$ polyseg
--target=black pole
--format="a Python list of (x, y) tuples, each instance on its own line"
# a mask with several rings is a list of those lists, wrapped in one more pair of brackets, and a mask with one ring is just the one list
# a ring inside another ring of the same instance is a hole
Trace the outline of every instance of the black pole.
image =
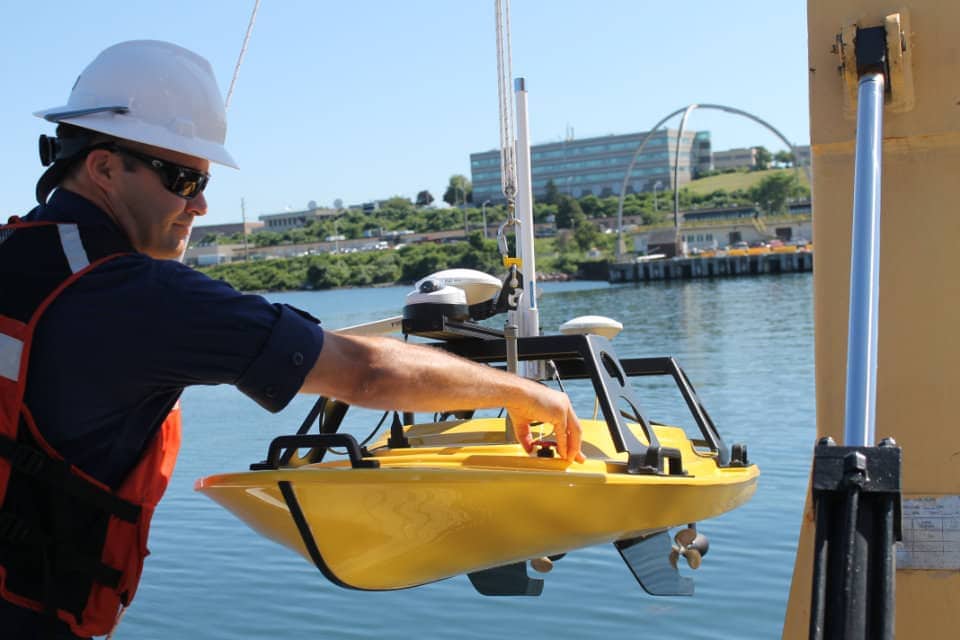
[(809, 638), (813, 640), (893, 640), (894, 625), (895, 542), (901, 539), (900, 505), (901, 450), (891, 438), (874, 447), (839, 447), (828, 437), (819, 442), (814, 455), (813, 490), (816, 518), (815, 550)]

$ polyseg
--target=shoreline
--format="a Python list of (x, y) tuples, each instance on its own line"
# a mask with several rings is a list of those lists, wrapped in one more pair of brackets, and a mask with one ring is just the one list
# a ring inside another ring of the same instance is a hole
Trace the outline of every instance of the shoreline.
[[(413, 282), (396, 281), (392, 283), (378, 283), (363, 285), (345, 285), (337, 287), (323, 288), (266, 289), (253, 289), (245, 290), (234, 287), (239, 291), (246, 294), (282, 293), (299, 292), (328, 291), (338, 291), (358, 289), (377, 289), (394, 287), (413, 286)], [(589, 278), (579, 278), (572, 275), (561, 273), (537, 273), (537, 282), (556, 282), (589, 281)], [(205, 273), (208, 277), (215, 278)], [(229, 284), (226, 280), (220, 280)]]

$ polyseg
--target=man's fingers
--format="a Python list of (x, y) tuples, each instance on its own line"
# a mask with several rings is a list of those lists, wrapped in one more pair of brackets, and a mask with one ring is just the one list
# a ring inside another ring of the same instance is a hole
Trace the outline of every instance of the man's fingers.
[(556, 440), (556, 450), (559, 457), (568, 461), (584, 462), (585, 458), (582, 453), (582, 428), (567, 398), (554, 391), (549, 391), (548, 394), (555, 394), (552, 401), (539, 410), (534, 411), (525, 406), (516, 407), (509, 411), (515, 437), (527, 453), (531, 453), (533, 449), (533, 439), (531, 433), (531, 424), (542, 424), (536, 420), (544, 420), (553, 425), (553, 434)]
[(516, 420), (511, 417), (511, 421), (513, 424), (513, 428), (516, 439), (527, 453), (532, 452), (532, 437), (530, 431), (530, 424), (525, 420)]
[(554, 430), (557, 443), (557, 451), (560, 457), (564, 459), (569, 459), (567, 455), (568, 449), (568, 444), (567, 421), (565, 420), (561, 423), (554, 425)]
[(568, 410), (566, 424), (567, 443), (566, 441), (568, 455), (564, 457), (568, 460), (574, 460), (578, 462), (584, 462), (585, 458), (581, 452), (582, 440), (582, 428), (571, 406)]

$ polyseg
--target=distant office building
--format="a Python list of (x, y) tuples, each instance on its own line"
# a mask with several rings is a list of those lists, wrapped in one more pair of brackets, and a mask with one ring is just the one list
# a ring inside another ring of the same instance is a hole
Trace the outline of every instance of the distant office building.
[[(535, 199), (544, 197), (547, 183), (551, 180), (561, 194), (567, 194), (578, 198), (588, 195), (606, 196), (620, 194), (626, 174), (634, 155), (647, 132), (572, 140), (531, 146), (532, 187)], [(657, 189), (673, 189), (673, 165), (677, 147), (678, 129), (665, 129), (654, 132), (630, 172), (627, 192), (652, 191), (658, 183)], [(471, 176), (473, 188), (473, 203), (478, 204), (488, 200), (495, 203), (504, 201), (501, 188), (500, 150), (471, 154)], [(680, 142), (680, 156), (677, 180), (680, 186), (690, 182), (698, 171), (709, 169), (711, 156), (709, 131), (685, 131)]]
[(712, 161), (713, 169), (717, 171), (722, 171), (741, 168), (752, 169), (757, 166), (757, 147), (751, 147), (749, 148), (736, 148), (724, 151), (717, 151), (712, 153)]
[(336, 209), (324, 209), (315, 207), (304, 210), (261, 215), (257, 217), (264, 224), (264, 230), (271, 231), (286, 231), (292, 229), (305, 227), (312, 221), (337, 216), (340, 212)]
[[(757, 165), (757, 146), (748, 148), (736, 148), (723, 151), (716, 151), (712, 153), (712, 168), (717, 171), (722, 171), (736, 169), (755, 169)], [(809, 145), (799, 145), (794, 148), (797, 166), (809, 166), (811, 161)]]
[(380, 210), (381, 207), (387, 200), (376, 200), (357, 204), (349, 205), (347, 208), (354, 211), (361, 211), (368, 214), (373, 213)]

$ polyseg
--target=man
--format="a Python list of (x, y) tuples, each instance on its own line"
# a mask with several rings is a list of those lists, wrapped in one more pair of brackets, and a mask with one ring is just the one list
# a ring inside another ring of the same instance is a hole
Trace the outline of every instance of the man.
[(568, 460), (580, 460), (580, 426), (565, 395), (531, 381), (424, 347), (387, 339), (349, 337), (322, 331), (314, 318), (301, 311), (238, 292), (180, 264), (194, 218), (206, 214), (205, 189), (210, 162), (236, 167), (223, 145), (226, 129), (224, 108), (210, 65), (200, 56), (169, 43), (134, 40), (104, 50), (79, 76), (67, 105), (36, 114), (58, 124), (56, 138), (41, 137), (41, 160), (49, 167), (37, 183), (38, 208), (0, 229), (0, 635), (19, 638), (74, 638), (107, 633), (135, 593), (143, 561), (150, 517), (172, 471), (180, 436), (177, 400), (185, 385), (231, 383), (271, 412), (281, 410), (297, 392), (323, 394), (365, 407), (423, 412), (465, 408), (506, 407), (523, 448), (531, 450), (530, 422), (541, 421), (555, 425), (559, 454)]

